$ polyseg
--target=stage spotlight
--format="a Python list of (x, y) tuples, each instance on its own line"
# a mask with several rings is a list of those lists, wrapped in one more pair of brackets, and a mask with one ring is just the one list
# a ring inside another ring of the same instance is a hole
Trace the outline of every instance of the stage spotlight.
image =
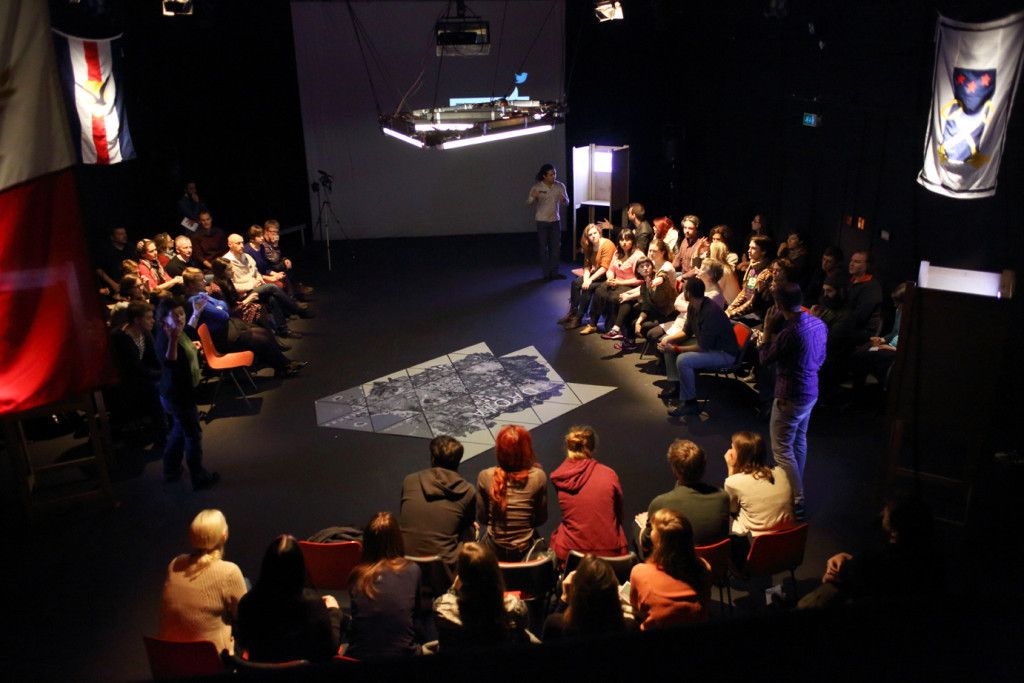
[(595, 0), (594, 7), (595, 15), (600, 22), (604, 22), (612, 20), (624, 20), (624, 15), (621, 3), (617, 1), (613, 2), (601, 0)]
[(194, 6), (193, 0), (162, 0), (162, 12), (164, 16), (185, 16), (193, 14)]

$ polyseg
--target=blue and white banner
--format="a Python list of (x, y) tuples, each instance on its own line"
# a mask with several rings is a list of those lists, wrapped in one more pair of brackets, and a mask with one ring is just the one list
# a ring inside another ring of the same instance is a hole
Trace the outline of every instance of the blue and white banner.
[(933, 93), (924, 152), (924, 165), (917, 179), (920, 184), (933, 192), (955, 198), (982, 198), (994, 195), (1009, 121), (1024, 54), (1024, 11), (994, 21), (982, 23), (966, 23), (939, 17), (937, 25)]
[(135, 154), (125, 115), (122, 82), (120, 74), (120, 56), (119, 37), (98, 40), (78, 38), (53, 30), (59, 72), (63, 86), (76, 152), (81, 163), (107, 165), (134, 158)]

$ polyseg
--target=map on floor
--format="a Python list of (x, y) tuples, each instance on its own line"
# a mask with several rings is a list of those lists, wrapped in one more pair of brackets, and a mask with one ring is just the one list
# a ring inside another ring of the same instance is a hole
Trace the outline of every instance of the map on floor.
[(506, 424), (521, 424), (529, 430), (613, 391), (614, 387), (565, 382), (533, 346), (497, 357), (484, 342), (319, 399), (315, 403), (317, 426), (408, 436), (429, 439), (441, 434), (453, 436), (464, 444), (464, 461), (493, 447), (497, 432)]

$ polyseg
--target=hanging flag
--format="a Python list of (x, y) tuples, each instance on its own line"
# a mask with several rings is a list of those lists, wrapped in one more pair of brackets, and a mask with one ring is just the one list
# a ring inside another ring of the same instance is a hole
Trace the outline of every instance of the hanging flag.
[(0, 291), (0, 414), (16, 413), (82, 393), (99, 385), (105, 370), (106, 337), (85, 248), (72, 167), (75, 162), (62, 95), (56, 71), (46, 3), (35, 0), (4, 0), (0, 5), (0, 73)]
[(984, 23), (964, 23), (939, 16), (936, 39), (936, 56), (933, 79), (933, 94), (926, 138), (923, 167), (917, 182), (933, 192), (954, 198), (980, 198), (994, 195), (1005, 138), (1024, 53), (1024, 11), (1001, 19)]
[(79, 141), (75, 148), (79, 159), (84, 164), (107, 165), (134, 158), (135, 154), (125, 114), (121, 73), (119, 36), (103, 40), (84, 39), (68, 35), (53, 29), (58, 66), (68, 108), (71, 113), (70, 120), (73, 136)]

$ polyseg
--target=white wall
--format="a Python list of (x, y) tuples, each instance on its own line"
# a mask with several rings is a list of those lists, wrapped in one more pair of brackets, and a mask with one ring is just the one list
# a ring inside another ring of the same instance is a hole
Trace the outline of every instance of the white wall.
[[(348, 238), (442, 235), (534, 231), (532, 211), (524, 202), (540, 164), (553, 162), (566, 177), (564, 131), (561, 125), (549, 133), (454, 150), (418, 149), (382, 135), (377, 120), (377, 111), (346, 2), (292, 2), (291, 6), (309, 183), (316, 180), (318, 168), (335, 175), (332, 205)], [(501, 53), (495, 95), (507, 94), (535, 36), (541, 32), (522, 69), (530, 74), (519, 93), (540, 100), (560, 99), (563, 87), (564, 0), (556, 0), (547, 23), (543, 23), (553, 0), (525, 0), (507, 3), (505, 27), (501, 26), (505, 2), (471, 2), (468, 8), (490, 22), (492, 47), (489, 57), (443, 58), (436, 106), (447, 106), (449, 96), (491, 96), (500, 39)], [(404, 109), (433, 107), (438, 59), (434, 54), (433, 24), (450, 3), (440, 0), (433, 2), (359, 2), (351, 3), (388, 75), (387, 82), (371, 59), (371, 67), (382, 111), (391, 112), (423, 68), (422, 86), (405, 101)], [(317, 215), (316, 196), (310, 195), (313, 221)], [(342, 237), (338, 228), (331, 228), (331, 239)]]

